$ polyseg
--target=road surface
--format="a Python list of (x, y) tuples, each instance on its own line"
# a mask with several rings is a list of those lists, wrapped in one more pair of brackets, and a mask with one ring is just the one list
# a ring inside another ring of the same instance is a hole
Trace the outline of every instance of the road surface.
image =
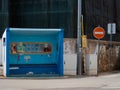
[(116, 73), (118, 74), (107, 75), (95, 77), (84, 77), (80, 78), (82, 77), (72, 78), (65, 78), (61, 79), (60, 77), (60, 79), (50, 78), (45, 79), (41, 78), (35, 78), (31, 79), (25, 78), (15, 78), (9, 79), (11, 78), (5, 79), (0, 79), (0, 90), (120, 90), (120, 73)]

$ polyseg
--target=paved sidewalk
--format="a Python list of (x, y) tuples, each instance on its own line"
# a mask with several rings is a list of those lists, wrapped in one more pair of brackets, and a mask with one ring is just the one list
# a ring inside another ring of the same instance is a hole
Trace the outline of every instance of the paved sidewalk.
[[(77, 78), (55, 79), (42, 79), (38, 78), (34, 79), (0, 79), (0, 90), (61, 90), (59, 89), (64, 90), (69, 90), (70, 87), (71, 89), (72, 90), (73, 87), (73, 90), (120, 90), (120, 73), (117, 74), (107, 75), (103, 76), (93, 77)], [(83, 88), (85, 89), (82, 89)]]
[[(0, 90), (120, 90), (120, 73), (116, 73), (116, 74), (103, 75), (91, 77), (71, 77), (65, 76), (61, 78), (58, 77), (54, 78), (56, 77), (48, 78), (19, 78), (20, 77), (12, 78), (5, 78), (1, 76), (0, 75), (1, 80), (0, 78)], [(2, 72), (2, 68), (0, 68), (1, 74)]]

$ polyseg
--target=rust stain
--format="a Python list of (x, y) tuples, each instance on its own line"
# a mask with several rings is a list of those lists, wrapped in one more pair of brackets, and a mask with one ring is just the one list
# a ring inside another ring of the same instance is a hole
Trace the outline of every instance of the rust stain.
[(67, 54), (72, 54), (76, 53), (76, 39), (64, 39), (64, 53)]

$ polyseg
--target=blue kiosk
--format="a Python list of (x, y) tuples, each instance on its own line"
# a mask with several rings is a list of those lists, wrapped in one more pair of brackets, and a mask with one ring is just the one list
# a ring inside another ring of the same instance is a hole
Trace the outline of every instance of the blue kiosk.
[(8, 77), (9, 76), (35, 76), (48, 75), (52, 75), (63, 76), (63, 37), (64, 31), (61, 29), (39, 29), (21, 28), (7, 28), (4, 33), (2, 39), (2, 55), (4, 70), (3, 69), (4, 75), (4, 76)]

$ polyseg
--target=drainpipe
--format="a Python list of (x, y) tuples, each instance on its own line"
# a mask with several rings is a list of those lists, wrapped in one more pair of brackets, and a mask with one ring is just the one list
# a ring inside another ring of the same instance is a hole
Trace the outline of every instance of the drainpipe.
[(78, 16), (77, 21), (78, 19), (77, 24), (77, 75), (82, 75), (82, 54), (81, 41), (81, 20), (82, 6), (82, 0), (78, 0)]

